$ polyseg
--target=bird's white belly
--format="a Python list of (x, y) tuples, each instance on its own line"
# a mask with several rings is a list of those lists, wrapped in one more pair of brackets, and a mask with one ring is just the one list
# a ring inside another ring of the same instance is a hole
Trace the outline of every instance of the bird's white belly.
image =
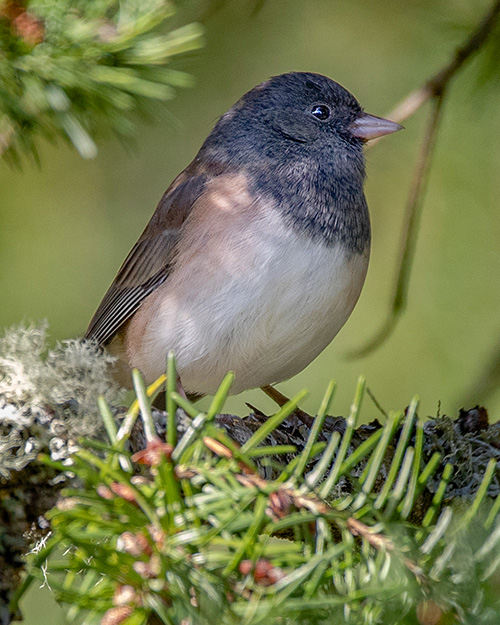
[(140, 368), (149, 383), (164, 371), (167, 351), (174, 350), (183, 387), (190, 392), (213, 394), (228, 370), (235, 372), (234, 393), (287, 379), (306, 367), (332, 340), (347, 320), (360, 294), (367, 268), (369, 251), (368, 246), (364, 254), (347, 254), (341, 244), (328, 247), (284, 227), (280, 216), (272, 210), (248, 231), (242, 228), (239, 236), (228, 241), (207, 242), (202, 256), (192, 249), (180, 254), (177, 267), (166, 283), (153, 294), (131, 321), (130, 335), (141, 335), (141, 349), (128, 357), (130, 365)]

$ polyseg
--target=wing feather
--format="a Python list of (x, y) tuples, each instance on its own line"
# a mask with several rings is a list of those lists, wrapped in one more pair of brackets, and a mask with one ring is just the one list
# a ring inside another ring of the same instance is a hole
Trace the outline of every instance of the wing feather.
[(172, 184), (166, 191), (145, 230), (125, 260), (92, 319), (86, 333), (86, 338), (95, 340), (102, 344), (107, 343), (126, 321), (134, 314), (149, 295), (167, 280), (173, 266), (175, 250), (182, 227), (188, 216), (194, 203), (202, 194), (208, 179), (208, 175), (198, 171), (195, 164), (191, 164)]

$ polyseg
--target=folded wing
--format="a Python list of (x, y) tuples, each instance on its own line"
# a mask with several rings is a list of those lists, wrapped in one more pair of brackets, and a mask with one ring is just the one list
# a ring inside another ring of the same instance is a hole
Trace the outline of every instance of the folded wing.
[(176, 247), (182, 227), (190, 213), (192, 205), (203, 194), (208, 178), (207, 174), (198, 172), (195, 164), (191, 164), (185, 171), (178, 176), (164, 194), (153, 216), (139, 239), (125, 260), (92, 319), (87, 330), (85, 337), (106, 344), (120, 328), (137, 310), (148, 296), (166, 281), (171, 271), (174, 261)]

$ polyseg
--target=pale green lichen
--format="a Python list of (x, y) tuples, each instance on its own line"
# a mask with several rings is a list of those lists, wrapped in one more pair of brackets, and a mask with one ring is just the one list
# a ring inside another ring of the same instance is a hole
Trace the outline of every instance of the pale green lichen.
[(73, 447), (78, 436), (96, 436), (102, 429), (102, 422), (97, 409), (97, 397), (104, 396), (110, 405), (119, 404), (122, 393), (108, 371), (113, 358), (92, 343), (73, 339), (62, 342), (52, 349), (48, 349), (47, 324), (26, 326), (18, 326), (8, 329), (0, 339), (0, 475), (8, 475), (11, 469), (20, 469), (33, 459), (41, 448), (48, 448), (58, 460), (65, 457), (67, 447)]

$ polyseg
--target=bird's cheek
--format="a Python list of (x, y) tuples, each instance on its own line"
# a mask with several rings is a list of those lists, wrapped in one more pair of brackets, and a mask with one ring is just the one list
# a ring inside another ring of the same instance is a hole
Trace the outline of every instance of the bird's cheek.
[(299, 116), (295, 113), (281, 111), (274, 116), (273, 123), (274, 128), (279, 131), (282, 135), (291, 140), (301, 143), (313, 143), (319, 136), (319, 129), (316, 123), (304, 116)]

